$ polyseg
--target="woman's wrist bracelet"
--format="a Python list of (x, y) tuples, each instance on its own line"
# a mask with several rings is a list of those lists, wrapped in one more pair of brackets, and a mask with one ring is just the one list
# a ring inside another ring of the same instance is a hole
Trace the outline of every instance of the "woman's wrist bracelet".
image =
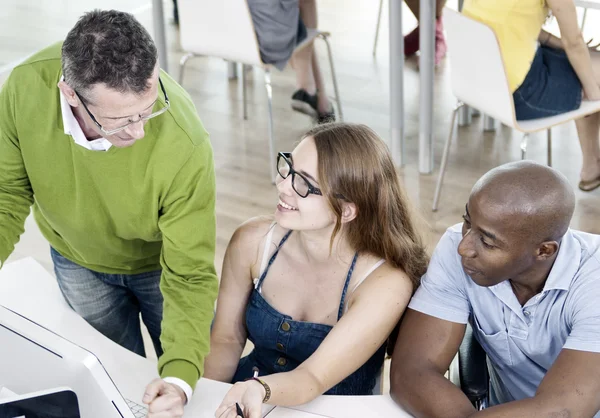
[(267, 403), (269, 400), (271, 396), (271, 390), (268, 384), (262, 380), (257, 377), (253, 377), (249, 379), (257, 382), (262, 385), (265, 390), (265, 395), (262, 401), (263, 403)]

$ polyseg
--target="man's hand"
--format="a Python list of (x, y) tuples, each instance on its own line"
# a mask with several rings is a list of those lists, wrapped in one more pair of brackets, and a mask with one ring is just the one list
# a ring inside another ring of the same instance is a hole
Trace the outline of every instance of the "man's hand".
[(161, 379), (156, 379), (147, 386), (143, 399), (143, 402), (148, 405), (148, 413), (147, 418), (179, 418), (183, 417), (184, 407), (187, 401), (187, 398), (183, 390), (178, 386), (174, 384), (168, 383)]

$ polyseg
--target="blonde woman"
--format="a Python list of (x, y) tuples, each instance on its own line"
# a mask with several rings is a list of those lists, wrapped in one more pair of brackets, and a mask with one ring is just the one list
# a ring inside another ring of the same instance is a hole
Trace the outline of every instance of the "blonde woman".
[[(582, 100), (600, 100), (600, 54), (584, 42), (578, 23), (576, 10), (573, 0), (465, 0), (463, 13), (485, 23), (494, 29), (499, 41), (515, 106), (517, 120), (524, 120), (551, 116), (574, 110), (580, 107)], [(584, 191), (591, 191), (600, 186), (600, 114), (596, 113), (576, 121), (576, 125), (583, 157), (579, 188)], [(541, 29), (550, 14), (555, 17), (560, 29), (561, 39)]]

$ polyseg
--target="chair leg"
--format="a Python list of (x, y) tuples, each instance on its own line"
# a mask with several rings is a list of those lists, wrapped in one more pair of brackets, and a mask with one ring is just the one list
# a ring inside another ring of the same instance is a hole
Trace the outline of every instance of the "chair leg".
[(335, 98), (338, 110), (339, 117), (339, 121), (344, 122), (343, 112), (342, 108), (340, 95), (334, 65), (332, 52), (330, 44), (326, 35), (322, 34), (319, 34), (319, 37), (324, 40), (327, 48), (331, 72), (334, 88)]
[(551, 128), (547, 130), (547, 163), (549, 167), (552, 167), (552, 135)]
[(194, 57), (196, 55), (193, 53), (186, 53), (180, 60), (180, 64), (179, 79), (178, 81), (180, 85), (181, 85), (183, 81), (184, 69), (186, 64), (189, 59)]
[(385, 0), (380, 0), (379, 5), (378, 15), (376, 28), (374, 42), (372, 54), (374, 57), (376, 54), (376, 48), (377, 48), (379, 32), (380, 28), (381, 18), (383, 6), (383, 1)]
[(243, 119), (246, 120), (248, 119), (247, 112), (247, 88), (246, 69), (247, 65), (243, 64), (242, 65), (242, 72), (241, 76), (242, 82), (243, 107)]
[(267, 94), (268, 102), (268, 124), (269, 146), (269, 155), (271, 180), (275, 185), (276, 173), (275, 144), (273, 132), (273, 121), (272, 100), (272, 96), (271, 75), (270, 71), (267, 67), (265, 70), (265, 86)]
[(529, 135), (528, 133), (525, 133), (522, 138), (520, 146), (521, 152), (521, 159), (524, 160), (526, 159), (527, 147), (527, 146)]
[(450, 129), (448, 137), (444, 147), (444, 150), (437, 182), (436, 187), (432, 209), (435, 213), (438, 209), (438, 205), (440, 197), (445, 172), (449, 153), (449, 150), (455, 127), (457, 114), (464, 105), (462, 102), (458, 102), (454, 109), (452, 113)]
[(585, 26), (587, 15), (588, 8), (584, 8), (584, 10), (582, 20), (581, 26), (580, 29), (582, 33), (583, 31)]

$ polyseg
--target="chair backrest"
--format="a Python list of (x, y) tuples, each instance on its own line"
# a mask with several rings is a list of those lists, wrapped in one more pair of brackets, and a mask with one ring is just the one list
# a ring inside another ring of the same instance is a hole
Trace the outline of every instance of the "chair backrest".
[(444, 25), (446, 30), (448, 43), (448, 54), (450, 59), (452, 88), (455, 96), (463, 102), (500, 121), (509, 126), (515, 126), (514, 103), (510, 91), (499, 44), (494, 31), (487, 25), (447, 8), (444, 11)]
[(489, 375), (487, 367), (486, 353), (474, 336), (471, 326), (467, 324), (464, 337), (458, 351), (459, 365), (460, 386), (462, 390), (472, 403), (475, 405), (487, 399), (489, 388)]
[(183, 50), (201, 55), (221, 58), (235, 62), (252, 65), (262, 65), (255, 30), (246, 0), (178, 0), (180, 31), (180, 41)]

